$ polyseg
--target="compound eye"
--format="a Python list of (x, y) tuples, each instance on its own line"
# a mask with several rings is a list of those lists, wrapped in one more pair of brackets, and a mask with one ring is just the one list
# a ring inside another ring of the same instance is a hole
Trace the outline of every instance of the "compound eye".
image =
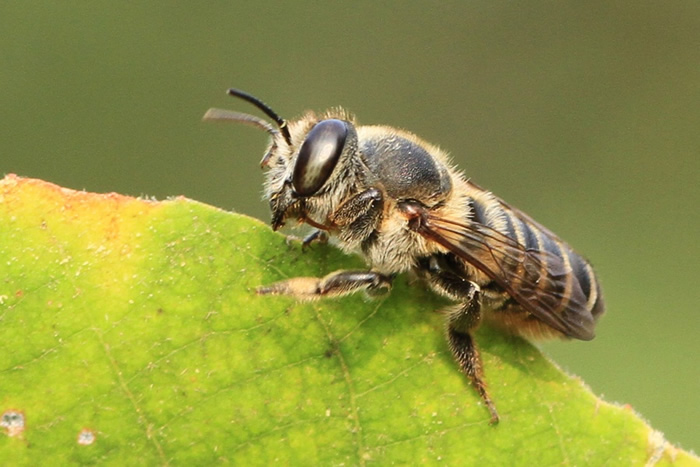
[(328, 119), (317, 123), (308, 134), (300, 149), (296, 162), (292, 178), (293, 188), (299, 196), (310, 196), (316, 193), (325, 183), (329, 178), (338, 162), (346, 141), (348, 130), (345, 122), (335, 119)]

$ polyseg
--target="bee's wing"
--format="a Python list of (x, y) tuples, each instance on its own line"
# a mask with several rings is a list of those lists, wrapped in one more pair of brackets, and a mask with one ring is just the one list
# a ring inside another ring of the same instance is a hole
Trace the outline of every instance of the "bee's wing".
[(499, 285), (525, 309), (548, 325), (570, 337), (588, 341), (593, 338), (595, 322), (587, 306), (587, 300), (576, 277), (561, 258), (545, 250), (526, 249), (523, 245), (503, 234), (486, 226), (476, 223), (468, 225), (428, 214), (423, 220), (417, 230), (423, 236), (438, 243), (456, 255), (479, 269)]

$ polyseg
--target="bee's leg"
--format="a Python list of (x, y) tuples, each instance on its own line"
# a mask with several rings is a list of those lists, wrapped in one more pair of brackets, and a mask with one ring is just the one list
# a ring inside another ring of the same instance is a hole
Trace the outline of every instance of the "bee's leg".
[(340, 206), (336, 211), (331, 214), (330, 219), (336, 227), (346, 227), (338, 233), (340, 239), (348, 243), (359, 242), (369, 237), (376, 228), (383, 211), (383, 195), (377, 188), (369, 188), (353, 196)]
[[(334, 212), (330, 215), (329, 219), (335, 227), (342, 227), (351, 226), (339, 235), (354, 239), (362, 239), (368, 236), (374, 229), (381, 215), (383, 206), (383, 197), (380, 191), (375, 188), (369, 188), (351, 197)], [(328, 239), (328, 235), (324, 230), (317, 229), (312, 232), (303, 239), (302, 248), (306, 248), (312, 243), (316, 241), (325, 243)]]
[(447, 320), (447, 335), (449, 346), (462, 371), (466, 374), (486, 405), (491, 415), (491, 424), (498, 423), (499, 417), (494, 404), (488, 394), (483, 376), (483, 369), (480, 355), (471, 332), (477, 327), (480, 317), (480, 306), (478, 298), (479, 293), (477, 289), (472, 300), (461, 305), (450, 313)]
[(362, 290), (369, 292), (375, 292), (381, 289), (390, 289), (393, 277), (370, 271), (339, 270), (322, 278), (302, 277), (289, 279), (258, 288), (257, 293), (263, 295), (287, 295), (302, 299), (314, 299), (324, 297), (335, 297), (350, 294)]
[(462, 303), (448, 310), (447, 314), (446, 331), (449, 347), (454, 357), (457, 361), (462, 371), (470, 380), (489, 410), (491, 417), (491, 424), (498, 423), (499, 417), (494, 404), (487, 391), (484, 379), (481, 358), (472, 334), (477, 328), (481, 319), (480, 289), (476, 284), (465, 279), (447, 268), (443, 269), (436, 258), (431, 258), (423, 265), (428, 271), (428, 280), (434, 288), (453, 299)]
[[(331, 273), (322, 278), (303, 277), (290, 279), (258, 288), (257, 293), (262, 294), (288, 295), (303, 299), (312, 299), (324, 297), (335, 297), (349, 294), (362, 290), (374, 295), (390, 289), (393, 277), (373, 271), (364, 271), (342, 270)], [(337, 227), (344, 227), (339, 234), (342, 241), (353, 243), (359, 243), (369, 237), (374, 230), (381, 217), (383, 206), (383, 195), (377, 188), (369, 188), (351, 197), (334, 212), (330, 216), (329, 220)], [(303, 244), (307, 245), (323, 234), (314, 232), (304, 240)]]
[(313, 231), (302, 240), (302, 249), (308, 248), (312, 243), (316, 242), (323, 243), (327, 243), (328, 239), (328, 235), (325, 231), (318, 229)]

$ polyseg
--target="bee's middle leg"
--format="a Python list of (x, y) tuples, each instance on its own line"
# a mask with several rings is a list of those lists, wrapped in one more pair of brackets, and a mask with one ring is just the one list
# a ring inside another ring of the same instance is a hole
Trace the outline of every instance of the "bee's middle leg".
[[(363, 290), (372, 294), (378, 294), (391, 288), (393, 276), (387, 275), (374, 271), (348, 270), (341, 270), (329, 274), (322, 278), (302, 277), (289, 279), (258, 288), (257, 293), (265, 295), (287, 295), (302, 299), (312, 299), (324, 297), (337, 297)], [(345, 227), (339, 234), (344, 241), (352, 243), (360, 243), (371, 235), (381, 218), (383, 206), (383, 195), (377, 188), (368, 188), (350, 198), (331, 215), (330, 219), (335, 227)], [(315, 231), (304, 240), (303, 245), (306, 246), (326, 234), (320, 231)]]
[(263, 295), (286, 295), (295, 297), (299, 299), (313, 299), (325, 297), (336, 297), (350, 294), (359, 291), (376, 292), (390, 289), (393, 277), (373, 271), (341, 270), (329, 274), (322, 278), (306, 277), (293, 278), (257, 288), (257, 293)]

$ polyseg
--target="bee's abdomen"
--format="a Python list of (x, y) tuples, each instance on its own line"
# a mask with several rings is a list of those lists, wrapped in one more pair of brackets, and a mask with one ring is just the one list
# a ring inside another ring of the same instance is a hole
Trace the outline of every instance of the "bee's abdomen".
[[(549, 281), (538, 281), (536, 286), (541, 288), (538, 293), (547, 294), (547, 299), (553, 301), (553, 307), (563, 313), (574, 301), (579, 304), (585, 301), (585, 308), (595, 318), (603, 313), (604, 307), (599, 285), (594, 272), (589, 263), (564, 242), (540, 225), (491, 196), (482, 195), (471, 198), (472, 217), (471, 221), (484, 225), (503, 234), (529, 250), (546, 253), (537, 255), (541, 263), (540, 275), (554, 279)], [(519, 268), (518, 261), (504, 262), (504, 267)], [(517, 280), (512, 284), (513, 288), (524, 287)], [(502, 303), (504, 308), (513, 305), (511, 301)]]

